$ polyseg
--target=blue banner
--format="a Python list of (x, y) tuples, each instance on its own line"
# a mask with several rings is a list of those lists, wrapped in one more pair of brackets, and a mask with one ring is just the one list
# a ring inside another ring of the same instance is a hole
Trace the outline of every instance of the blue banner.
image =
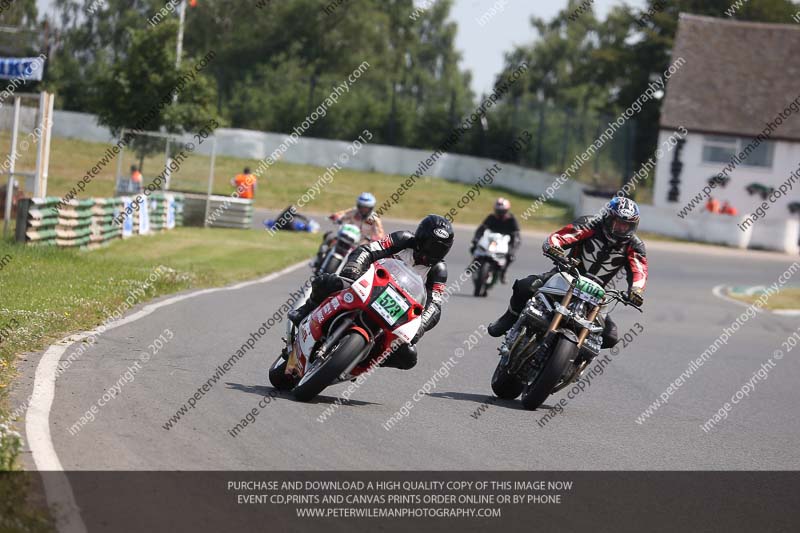
[(31, 80), (40, 81), (42, 78), (45, 56), (42, 55), (38, 57), (28, 58), (0, 58), (0, 79), (8, 79)]

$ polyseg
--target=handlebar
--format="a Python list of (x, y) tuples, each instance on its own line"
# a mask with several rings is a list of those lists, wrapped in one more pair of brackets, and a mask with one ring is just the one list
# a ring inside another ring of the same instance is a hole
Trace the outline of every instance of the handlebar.
[[(565, 271), (576, 277), (581, 275), (578, 268), (580, 261), (574, 258), (559, 255), (551, 253), (545, 252), (545, 256), (551, 259), (556, 265), (559, 271)], [(643, 312), (642, 308), (629, 301), (627, 297), (627, 292), (614, 289), (605, 289), (606, 296), (601, 303), (602, 306), (615, 301), (619, 302), (626, 306), (632, 307), (640, 312)]]
[(560, 270), (563, 268), (568, 272), (572, 274), (579, 273), (577, 270), (580, 263), (577, 259), (552, 253), (550, 252), (544, 252), (545, 256), (552, 260)]
[(632, 307), (640, 312), (643, 312), (642, 308), (628, 300), (626, 292), (613, 289), (606, 289), (606, 298), (604, 298), (603, 305), (610, 303), (612, 301), (616, 301), (621, 303), (626, 306)]

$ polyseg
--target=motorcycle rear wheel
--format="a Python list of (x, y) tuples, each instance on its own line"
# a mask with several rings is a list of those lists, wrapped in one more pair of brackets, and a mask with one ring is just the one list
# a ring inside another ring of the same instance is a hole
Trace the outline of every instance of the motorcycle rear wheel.
[(521, 402), (526, 409), (535, 410), (544, 402), (551, 393), (554, 387), (565, 373), (577, 353), (577, 346), (562, 336), (558, 341), (550, 357), (545, 365), (531, 381), (525, 385), (522, 393)]
[(343, 337), (331, 351), (324, 361), (317, 364), (312, 363), (309, 367), (307, 372), (300, 381), (292, 390), (292, 395), (299, 401), (307, 402), (315, 397), (338, 378), (348, 367), (355, 357), (359, 355), (366, 346), (367, 342), (362, 335), (356, 332), (350, 332)]

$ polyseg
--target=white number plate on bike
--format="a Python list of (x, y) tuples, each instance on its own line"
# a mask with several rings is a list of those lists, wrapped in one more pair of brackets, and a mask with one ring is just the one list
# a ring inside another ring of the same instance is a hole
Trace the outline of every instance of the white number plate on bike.
[(410, 306), (406, 299), (391, 286), (387, 286), (383, 293), (370, 305), (379, 315), (384, 318), (389, 325), (393, 325), (406, 313)]
[(573, 291), (573, 294), (579, 298), (590, 303), (594, 305), (599, 305), (600, 301), (597, 297), (587, 292), (583, 291), (576, 287)]

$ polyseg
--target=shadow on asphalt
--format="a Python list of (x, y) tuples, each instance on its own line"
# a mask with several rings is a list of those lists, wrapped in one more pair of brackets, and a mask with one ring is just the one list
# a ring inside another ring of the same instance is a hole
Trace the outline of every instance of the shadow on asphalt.
[[(274, 398), (278, 398), (295, 401), (290, 392), (280, 391), (272, 386), (256, 385), (247, 385), (236, 383), (226, 382), (225, 384), (229, 390), (234, 390), (263, 397), (269, 396)], [(335, 396), (324, 396), (320, 395), (309, 402), (298, 402), (296, 403), (319, 404), (331, 404), (339, 402), (342, 406), (355, 406), (382, 405), (378, 403), (351, 399), (345, 400)]]
[[(492, 396), (482, 394), (478, 394), (458, 392), (434, 392), (427, 395), (438, 398), (472, 402), (492, 406), (502, 407), (514, 410), (527, 411), (518, 400), (505, 400)], [(552, 407), (542, 403), (538, 410), (552, 409)]]
[(458, 292), (460, 293), (452, 293), (451, 296), (462, 298), (473, 299), (478, 299), (480, 298), (474, 296), (470, 293), (462, 293)]

